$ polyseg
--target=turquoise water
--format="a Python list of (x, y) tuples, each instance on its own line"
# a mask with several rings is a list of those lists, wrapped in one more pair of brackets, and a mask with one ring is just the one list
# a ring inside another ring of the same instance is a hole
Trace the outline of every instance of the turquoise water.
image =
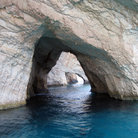
[(4, 111), (0, 111), (0, 138), (138, 138), (138, 102), (114, 100), (105, 95), (96, 95), (89, 92), (91, 86), (87, 85), (79, 87), (64, 87), (50, 88), (49, 93), (46, 94), (42, 94), (32, 98), (27, 105), (16, 109), (12, 109)]

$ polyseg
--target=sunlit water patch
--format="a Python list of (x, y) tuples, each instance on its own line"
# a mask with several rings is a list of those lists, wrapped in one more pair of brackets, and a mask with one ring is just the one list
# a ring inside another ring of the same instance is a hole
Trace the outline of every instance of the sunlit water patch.
[(84, 85), (77, 87), (62, 87), (50, 88), (48, 93), (38, 95), (34, 97), (28, 102), (27, 106), (21, 107), (16, 109), (12, 109), (4, 111), (0, 111), (0, 138), (138, 138), (138, 101), (121, 101), (112, 99), (105, 95), (96, 95), (90, 92), (90, 85)]

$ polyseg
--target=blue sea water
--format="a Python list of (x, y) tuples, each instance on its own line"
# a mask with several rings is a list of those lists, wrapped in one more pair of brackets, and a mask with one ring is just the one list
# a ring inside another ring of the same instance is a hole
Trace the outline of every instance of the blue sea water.
[(35, 96), (29, 101), (27, 105), (19, 108), (2, 111), (0, 111), (0, 138), (138, 138), (138, 101), (125, 101), (115, 100), (110, 98), (106, 95), (97, 95), (90, 92), (89, 93), (90, 87), (89, 85), (85, 85), (78, 87), (60, 87), (50, 88), (48, 93)]

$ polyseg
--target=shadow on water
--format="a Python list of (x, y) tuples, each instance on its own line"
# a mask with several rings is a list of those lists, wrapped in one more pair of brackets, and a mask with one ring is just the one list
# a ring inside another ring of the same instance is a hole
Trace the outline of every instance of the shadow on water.
[(117, 100), (113, 98), (109, 97), (109, 95), (105, 94), (100, 94), (92, 93), (85, 102), (85, 104), (89, 105), (88, 108), (84, 109), (87, 111), (98, 112), (100, 111), (101, 112), (105, 110), (121, 110), (119, 111), (123, 110), (134, 107), (134, 109), (136, 104), (137, 106), (138, 102), (136, 101), (127, 101)]

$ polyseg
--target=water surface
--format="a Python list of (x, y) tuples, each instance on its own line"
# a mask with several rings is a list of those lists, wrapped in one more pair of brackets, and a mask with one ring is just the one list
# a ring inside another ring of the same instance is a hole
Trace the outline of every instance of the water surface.
[(16, 109), (12, 109), (3, 111), (0, 111), (0, 138), (138, 138), (138, 102), (134, 101), (121, 101), (112, 99), (105, 95), (97, 95), (89, 92), (91, 86), (87, 85), (77, 87), (62, 87), (50, 88), (49, 92), (45, 94), (42, 94), (32, 98), (27, 105)]

